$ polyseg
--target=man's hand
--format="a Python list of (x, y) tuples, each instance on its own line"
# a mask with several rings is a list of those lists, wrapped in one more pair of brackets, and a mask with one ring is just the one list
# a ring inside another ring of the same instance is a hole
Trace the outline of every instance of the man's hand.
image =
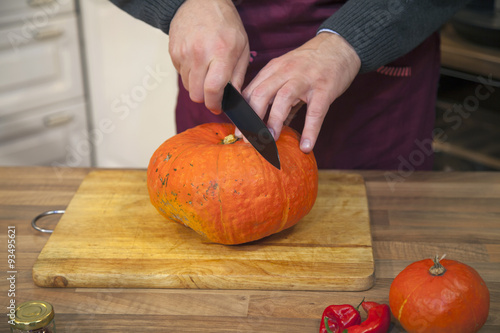
[(170, 32), (169, 51), (174, 65), (181, 76), (184, 87), (189, 91), (190, 97), (194, 102), (205, 103), (206, 107), (216, 114), (221, 113), (221, 104), (224, 88), (229, 80), (240, 91), (249, 61), (249, 49), (248, 38), (236, 8), (230, 0), (187, 0), (177, 11), (170, 25)]
[(307, 109), (306, 118), (301, 140), (300, 147), (303, 152), (309, 152), (313, 149), (326, 113), (333, 101), (347, 89), (359, 71), (360, 65), (360, 59), (350, 44), (341, 37), (335, 34), (324, 32), (319, 34), (300, 47), (280, 57), (273, 59), (265, 66), (245, 89), (242, 93), (260, 117), (264, 118), (268, 106), (272, 104), (267, 125), (278, 139), (284, 123), (293, 107), (302, 102), (307, 103)]

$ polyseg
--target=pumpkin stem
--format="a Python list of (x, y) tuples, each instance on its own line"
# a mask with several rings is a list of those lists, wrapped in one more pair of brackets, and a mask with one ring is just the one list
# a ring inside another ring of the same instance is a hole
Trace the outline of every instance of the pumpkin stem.
[(429, 273), (435, 276), (439, 276), (443, 275), (446, 271), (446, 268), (440, 264), (440, 260), (441, 260), (447, 255), (443, 255), (440, 259), (438, 255), (437, 255), (433, 258), (434, 264), (429, 270)]
[(239, 139), (232, 134), (227, 135), (222, 141), (222, 144), (231, 144), (239, 140)]

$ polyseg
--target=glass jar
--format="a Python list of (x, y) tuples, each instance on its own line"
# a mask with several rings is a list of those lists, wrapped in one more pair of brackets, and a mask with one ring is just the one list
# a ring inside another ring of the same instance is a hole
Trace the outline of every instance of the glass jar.
[(54, 311), (52, 306), (50, 303), (42, 301), (30, 301), (20, 304), (16, 309), (15, 314), (15, 318), (11, 324), (11, 333), (56, 333), (54, 317)]

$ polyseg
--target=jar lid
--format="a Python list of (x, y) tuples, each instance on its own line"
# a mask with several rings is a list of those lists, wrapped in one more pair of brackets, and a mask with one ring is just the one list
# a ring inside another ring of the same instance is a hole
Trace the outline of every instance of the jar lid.
[(54, 313), (52, 305), (50, 303), (42, 301), (29, 301), (21, 304), (16, 308), (15, 317), (13, 327), (17, 329), (24, 330), (32, 330), (42, 328), (48, 325), (54, 317)]

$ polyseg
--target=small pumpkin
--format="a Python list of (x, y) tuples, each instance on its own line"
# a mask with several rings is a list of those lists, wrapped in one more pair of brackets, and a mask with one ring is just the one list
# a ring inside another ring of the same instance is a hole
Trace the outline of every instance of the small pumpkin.
[(485, 323), (489, 314), (490, 298), (489, 290), (480, 275), (472, 267), (457, 261), (444, 259), (440, 260), (437, 256), (433, 260), (427, 259), (412, 263), (397, 275), (390, 286), (389, 301), (392, 313), (399, 321), (405, 330), (410, 333), (416, 332), (437, 333), (447, 332), (462, 333), (468, 333), (477, 332)]
[(170, 220), (187, 226), (213, 242), (224, 244), (240, 244), (260, 239), (293, 226), (310, 211), (316, 199), (318, 187), (318, 170), (313, 153), (305, 154), (299, 149), (299, 134), (288, 127), (284, 127), (277, 144), (281, 165), (280, 171), (265, 160), (251, 145), (233, 137), (235, 127), (231, 124), (208, 123), (187, 130), (172, 137), (163, 143), (152, 155), (147, 172), (147, 185), (151, 202), (163, 216)]

